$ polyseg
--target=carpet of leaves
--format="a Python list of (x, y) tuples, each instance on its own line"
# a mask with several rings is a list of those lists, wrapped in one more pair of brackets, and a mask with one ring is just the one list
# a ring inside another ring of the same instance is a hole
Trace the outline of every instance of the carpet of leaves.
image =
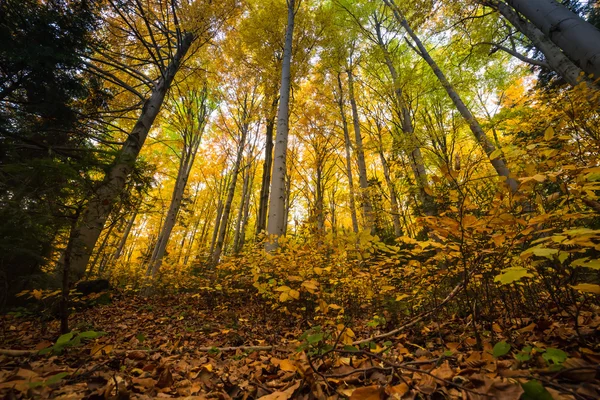
[[(53, 345), (59, 336), (59, 322), (7, 315), (0, 317), (0, 346), (5, 352), (0, 355), (0, 398), (113, 399), (185, 398), (192, 399), (387, 399), (541, 399), (600, 399), (600, 346), (600, 307), (593, 306), (580, 312), (577, 328), (568, 316), (548, 311), (540, 318), (497, 321), (476, 339), (471, 321), (452, 318), (436, 321), (431, 319), (395, 335), (349, 351), (346, 345), (385, 332), (386, 326), (368, 326), (367, 319), (331, 328), (338, 334), (328, 337), (335, 348), (326, 350), (313, 348), (298, 353), (299, 338), (310, 326), (307, 322), (275, 312), (255, 299), (242, 296), (211, 298), (190, 294), (148, 298), (116, 294), (111, 304), (80, 310), (71, 317), (71, 325), (75, 331), (104, 331), (104, 335), (58, 354), (9, 354), (8, 349), (39, 350)], [(568, 355), (561, 369), (553, 368), (541, 352), (549, 348), (559, 349)], [(494, 357), (494, 344), (501, 342), (511, 343), (511, 350), (501, 357)], [(519, 357), (528, 345), (528, 360)]]

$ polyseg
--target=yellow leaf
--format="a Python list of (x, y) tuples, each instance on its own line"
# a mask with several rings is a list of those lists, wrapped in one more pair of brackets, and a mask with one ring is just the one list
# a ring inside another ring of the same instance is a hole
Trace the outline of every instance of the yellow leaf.
[(501, 149), (497, 149), (493, 151), (489, 156), (490, 159), (493, 160), (501, 156), (502, 154), (502, 153)]
[(299, 300), (300, 296), (300, 292), (292, 289), (289, 292), (289, 296), (294, 299)]
[(36, 300), (40, 300), (42, 298), (42, 294), (43, 294), (42, 290), (33, 289), (35, 290), (32, 291), (32, 298), (33, 296)]
[(318, 288), (319, 283), (313, 280), (308, 280), (310, 281), (304, 281), (302, 284), (302, 286), (310, 290), (317, 290)]
[(317, 267), (316, 268), (315, 266), (314, 271), (317, 275), (322, 275), (323, 271), (323, 268)]
[(545, 175), (537, 174), (532, 177), (532, 178), (538, 182), (544, 182), (546, 180), (546, 176)]
[(398, 296), (397, 296), (395, 300), (396, 301), (400, 301), (404, 299), (409, 297), (410, 296), (406, 294), (402, 294)]
[(384, 291), (390, 291), (395, 289), (395, 287), (393, 286), (383, 286), (382, 289)]
[(281, 286), (277, 288), (276, 287), (275, 291), (283, 292), (287, 292), (291, 290), (291, 288), (287, 286)]
[(572, 285), (571, 287), (579, 291), (586, 293), (591, 293), (600, 295), (600, 285), (584, 283), (576, 285)]
[(293, 372), (297, 371), (297, 367), (289, 360), (287, 359), (283, 359), (279, 364), (279, 368), (283, 371)]
[(289, 299), (289, 295), (287, 294), (290, 292), (282, 292), (280, 295), (279, 300), (280, 302), (284, 302), (288, 300)]
[(544, 135), (544, 139), (547, 141), (551, 140), (553, 137), (555, 133), (553, 128), (551, 127), (553, 126), (549, 126), (545, 131)]

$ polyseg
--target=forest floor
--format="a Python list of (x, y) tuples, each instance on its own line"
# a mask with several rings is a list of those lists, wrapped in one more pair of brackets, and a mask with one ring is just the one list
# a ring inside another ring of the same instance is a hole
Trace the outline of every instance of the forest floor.
[[(371, 318), (331, 327), (302, 336), (309, 327), (308, 322), (273, 311), (253, 297), (224, 297), (208, 302), (200, 296), (191, 294), (146, 298), (115, 293), (110, 304), (80, 310), (71, 316), (71, 326), (76, 333), (60, 337), (58, 321), (44, 322), (33, 316), (8, 314), (0, 319), (0, 398), (113, 399), (185, 398), (194, 399), (377, 399), (409, 399), (422, 398), (445, 399), (600, 399), (600, 307), (592, 306), (580, 312), (577, 328), (568, 315), (555, 310), (540, 310), (540, 318), (497, 321), (476, 335), (472, 320), (456, 318), (426, 319), (388, 337), (373, 340), (365, 346), (357, 343), (402, 326), (402, 322), (378, 325)], [(306, 351), (296, 351), (304, 342)], [(328, 337), (326, 332), (338, 332)]]

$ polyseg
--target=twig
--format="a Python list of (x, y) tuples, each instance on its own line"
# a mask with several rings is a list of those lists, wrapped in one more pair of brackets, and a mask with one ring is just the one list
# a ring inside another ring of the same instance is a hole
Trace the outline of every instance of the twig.
[(11, 357), (17, 357), (37, 354), (39, 352), (36, 350), (20, 350), (4, 349), (0, 349), (0, 355), (3, 355)]
[[(428, 311), (423, 313), (409, 322), (393, 330), (383, 334), (378, 335), (365, 339), (356, 341), (351, 344), (353, 345), (358, 345), (376, 340), (392, 336), (418, 323), (423, 320), (436, 311), (442, 307), (457, 295), (464, 286), (464, 281), (461, 281), (450, 293), (444, 300), (435, 307)], [(475, 271), (473, 271), (468, 274), (470, 275)]]

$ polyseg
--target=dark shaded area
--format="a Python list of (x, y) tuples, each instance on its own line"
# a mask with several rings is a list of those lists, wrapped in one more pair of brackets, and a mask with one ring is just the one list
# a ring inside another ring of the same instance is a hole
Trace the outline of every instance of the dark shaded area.
[(108, 280), (104, 279), (95, 279), (97, 280), (82, 281), (76, 284), (76, 291), (80, 293), (84, 296), (94, 293), (99, 293), (111, 289), (111, 286)]

